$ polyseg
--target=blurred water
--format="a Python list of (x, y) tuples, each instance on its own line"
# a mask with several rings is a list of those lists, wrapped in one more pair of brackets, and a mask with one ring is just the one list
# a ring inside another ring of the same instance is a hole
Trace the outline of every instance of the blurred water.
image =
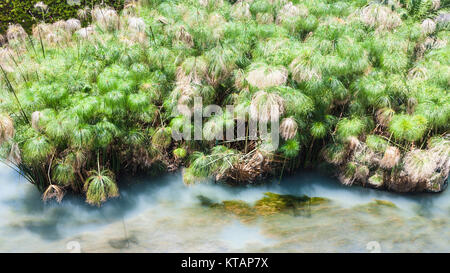
[[(449, 252), (450, 232), (448, 228), (450, 212), (449, 190), (439, 194), (419, 194), (409, 195), (395, 194), (358, 187), (343, 187), (336, 180), (322, 176), (316, 172), (306, 172), (260, 186), (233, 187), (211, 183), (186, 187), (182, 182), (180, 174), (172, 174), (157, 178), (144, 178), (121, 182), (121, 197), (108, 202), (100, 208), (90, 207), (79, 196), (66, 196), (61, 204), (53, 202), (43, 203), (38, 191), (6, 166), (0, 165), (0, 252), (70, 252), (76, 244), (82, 252), (244, 252), (253, 251), (276, 252), (368, 252), (368, 243), (374, 241), (380, 244), (381, 252)], [(226, 214), (202, 205), (198, 197), (202, 195), (215, 202), (237, 199), (252, 203), (259, 199), (268, 191), (285, 194), (317, 196), (331, 199), (332, 203), (312, 209), (309, 214), (299, 215), (281, 214), (249, 220)], [(387, 200), (396, 204), (397, 208), (381, 207), (374, 209), (365, 205), (375, 199)]]

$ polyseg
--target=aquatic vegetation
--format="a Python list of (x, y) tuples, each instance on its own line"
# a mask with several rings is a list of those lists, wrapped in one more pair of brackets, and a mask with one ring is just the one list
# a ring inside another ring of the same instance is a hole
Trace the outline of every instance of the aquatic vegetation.
[(298, 126), (295, 120), (291, 117), (290, 118), (286, 118), (282, 120), (280, 127), (280, 135), (284, 138), (282, 139), (288, 140), (294, 138), (297, 133)]
[(241, 200), (226, 200), (220, 203), (212, 203), (212, 201), (206, 197), (202, 196), (198, 197), (202, 205), (212, 207), (210, 208), (219, 209), (237, 216), (249, 219), (253, 219), (257, 216), (268, 216), (280, 213), (290, 213), (294, 212), (294, 214), (311, 206), (318, 206), (326, 204), (330, 202), (330, 199), (319, 197), (309, 197), (305, 195), (301, 196), (285, 195), (269, 192), (265, 193), (263, 198), (257, 200), (253, 206)]
[(376, 204), (386, 206), (395, 208), (396, 206), (393, 202), (385, 200), (376, 200), (378, 199), (374, 200), (374, 201)]
[(268, 191), (262, 199), (258, 200), (255, 204), (255, 208), (259, 214), (264, 215), (268, 215), (276, 213), (288, 209), (294, 209), (298, 206), (302, 206), (305, 202), (309, 201), (309, 197), (305, 196), (298, 197), (289, 195), (282, 195), (269, 192)]
[(1, 144), (5, 141), (9, 140), (10, 139), (14, 136), (14, 127), (12, 119), (8, 116), (5, 115), (0, 117), (0, 144)]
[(380, 4), (371, 4), (361, 10), (360, 14), (360, 18), (363, 23), (367, 25), (380, 31), (385, 30), (390, 30), (397, 27), (401, 25), (402, 21), (399, 14), (391, 9), (390, 7)]
[(394, 115), (391, 122), (389, 127), (390, 131), (394, 137), (400, 140), (405, 140), (411, 142), (416, 141), (422, 138), (426, 130), (427, 120), (422, 116), (416, 115), (412, 116), (408, 115)]
[(436, 163), (435, 158), (432, 158), (430, 153), (424, 150), (415, 149), (409, 152), (405, 155), (404, 162), (405, 166), (404, 167), (406, 172), (411, 180), (417, 182), (430, 178), (436, 168)]
[[(183, 180), (187, 184), (213, 179), (230, 183), (254, 183), (268, 176), (281, 176), (302, 167), (313, 167), (324, 160), (333, 165), (341, 182), (347, 185), (357, 184), (395, 191), (442, 191), (450, 168), (448, 147), (450, 116), (448, 27), (438, 22), (437, 17), (448, 12), (448, 6), (431, 1), (307, 1), (200, 1), (196, 0), (152, 1), (127, 2), (121, 13), (105, 5), (79, 9), (78, 18), (50, 23), (43, 20), (34, 26), (30, 35), (18, 24), (10, 26), (5, 36), (8, 41), (0, 50), (0, 139), (2, 160), (16, 169), (48, 196), (55, 196), (56, 187), (85, 194), (89, 203), (99, 205), (109, 197), (117, 197), (121, 175), (173, 171), (183, 167)], [(223, 111), (201, 119), (201, 131), (191, 121), (198, 98), (202, 103), (223, 106)], [(267, 123), (267, 131), (256, 136), (249, 128), (253, 121)], [(188, 138), (175, 139), (172, 134), (182, 127)], [(280, 133), (279, 143), (268, 137), (276, 130)], [(231, 132), (240, 136), (233, 139), (227, 137)], [(202, 141), (194, 140), (201, 132)]]
[(103, 169), (105, 170), (93, 171), (91, 172), (91, 176), (87, 179), (84, 186), (84, 190), (86, 191), (86, 199), (88, 203), (96, 205), (100, 205), (102, 202), (106, 201), (107, 198), (116, 197), (118, 196), (118, 189), (115, 183), (113, 175), (110, 170)]
[(376, 173), (368, 179), (368, 183), (374, 187), (377, 188), (382, 186), (384, 181), (382, 175)]
[(254, 210), (250, 205), (243, 201), (239, 200), (228, 200), (224, 201), (220, 204), (215, 204), (210, 207), (216, 208), (220, 208), (224, 210), (226, 212), (231, 213), (237, 216), (244, 217), (252, 217), (256, 215)]
[(288, 71), (283, 67), (272, 67), (264, 63), (257, 63), (252, 65), (249, 69), (249, 71), (246, 79), (249, 84), (260, 89), (265, 89), (270, 87), (284, 85), (287, 80), (288, 75)]
[(380, 162), (380, 167), (386, 168), (387, 169), (391, 169), (395, 167), (398, 163), (400, 159), (400, 151), (397, 147), (389, 146), (385, 151), (383, 157)]
[(176, 157), (181, 159), (186, 157), (187, 153), (186, 149), (182, 148), (178, 148), (173, 151), (173, 152)]
[(284, 106), (285, 102), (284, 102), (283, 98), (276, 93), (269, 93), (265, 91), (257, 91), (252, 98), (250, 108), (250, 117), (254, 120), (258, 120), (262, 122), (267, 122), (270, 120), (279, 120), (280, 116), (284, 114)]
[(381, 212), (387, 209), (390, 210), (394, 210), (399, 208), (392, 202), (387, 200), (382, 200), (374, 199), (373, 201), (366, 204), (356, 206), (354, 210), (359, 211), (366, 213), (375, 214), (381, 214)]

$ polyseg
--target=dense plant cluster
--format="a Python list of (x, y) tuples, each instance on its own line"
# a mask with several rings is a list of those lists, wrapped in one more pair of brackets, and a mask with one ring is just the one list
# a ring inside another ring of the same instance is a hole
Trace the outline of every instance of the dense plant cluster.
[[(0, 137), (2, 157), (46, 193), (43, 197), (60, 197), (66, 189), (86, 193), (87, 201), (97, 205), (118, 194), (115, 178), (119, 175), (161, 169), (174, 170), (183, 165), (183, 179), (187, 184), (213, 177), (217, 180), (249, 183), (269, 175), (279, 175), (302, 166), (313, 166), (324, 159), (337, 167), (340, 180), (347, 185), (355, 183), (399, 191), (441, 191), (450, 168), (449, 122), (450, 118), (450, 48), (448, 44), (449, 30), (446, 21), (447, 3), (439, 0), (413, 1), (250, 0), (228, 1), (192, 0), (163, 1), (146, 0), (139, 3), (129, 2), (120, 14), (106, 6), (79, 10), (79, 19), (35, 24), (31, 37), (18, 25), (11, 25), (6, 33), (9, 43), (0, 50), (2, 76), (0, 106)], [(203, 104), (234, 105), (234, 111), (203, 119), (203, 141), (172, 140), (172, 129), (185, 121), (185, 115), (172, 116), (175, 110), (192, 109), (195, 97), (202, 97)], [(267, 135), (256, 140), (245, 138), (232, 141), (218, 141), (213, 137), (242, 120), (246, 123), (259, 117), (268, 121), (280, 119), (281, 145), (274, 151)], [(90, 26), (82, 27), (87, 14), (94, 20)]]
[(65, 20), (76, 17), (78, 10), (82, 7), (88, 6), (92, 8), (97, 4), (104, 3), (118, 9), (122, 8), (125, 1), (123, 0), (3, 0), (0, 4), (0, 34), (5, 33), (9, 24), (20, 23), (27, 32), (37, 22), (44, 19), (48, 22), (54, 22), (60, 20)]

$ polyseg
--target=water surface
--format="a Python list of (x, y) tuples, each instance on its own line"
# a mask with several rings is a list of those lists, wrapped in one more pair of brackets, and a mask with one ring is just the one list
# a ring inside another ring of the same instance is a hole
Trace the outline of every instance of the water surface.
[[(316, 172), (306, 172), (260, 186), (232, 187), (211, 183), (186, 187), (182, 182), (180, 174), (172, 174), (157, 178), (143, 178), (121, 183), (121, 197), (110, 201), (100, 208), (90, 207), (78, 196), (66, 196), (61, 204), (53, 202), (43, 203), (38, 191), (6, 166), (0, 165), (0, 252), (208, 252), (425, 252), (450, 252), (450, 231), (448, 227), (450, 216), (450, 193), (402, 195), (358, 187), (343, 187), (334, 179), (323, 176)], [(284, 213), (249, 220), (202, 205), (198, 197), (202, 195), (216, 202), (237, 199), (252, 203), (261, 198), (267, 191), (285, 194), (325, 197), (331, 199), (331, 203), (313, 207), (306, 213), (299, 215)], [(375, 199), (392, 201), (397, 207), (366, 205)]]

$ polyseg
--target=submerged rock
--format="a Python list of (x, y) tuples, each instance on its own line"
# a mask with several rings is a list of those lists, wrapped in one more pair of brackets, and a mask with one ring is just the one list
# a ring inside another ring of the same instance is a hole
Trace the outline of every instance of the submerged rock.
[(220, 204), (216, 204), (212, 205), (212, 207), (219, 208), (221, 208), (227, 212), (229, 212), (238, 216), (249, 217), (255, 216), (256, 215), (255, 211), (250, 205), (245, 202), (241, 200), (226, 200), (228, 201), (224, 201)]
[(195, 197), (199, 200), (199, 201), (202, 207), (203, 206), (209, 207), (213, 205), (214, 203), (211, 199), (203, 195), (199, 195)]
[(318, 205), (328, 203), (330, 202), (330, 199), (325, 198), (321, 197), (311, 197), (309, 200), (309, 205)]
[(378, 214), (385, 208), (386, 209), (397, 209), (397, 207), (393, 202), (386, 200), (382, 200), (374, 199), (373, 201), (366, 204), (356, 206), (355, 209), (362, 212)]
[(264, 197), (256, 202), (255, 208), (258, 212), (258, 214), (263, 215), (268, 215), (280, 212), (284, 210), (291, 209), (295, 209), (298, 207), (303, 206), (311, 199), (306, 195), (299, 197), (291, 195), (282, 195), (274, 193), (266, 192)]
[(379, 200), (375, 199), (374, 202), (378, 205), (386, 206), (395, 208), (397, 207), (393, 202), (385, 200)]
[(257, 201), (254, 206), (253, 206), (241, 200), (228, 200), (210, 205), (211, 208), (221, 209), (229, 213), (242, 217), (252, 218), (258, 216), (267, 216), (282, 213), (294, 214), (296, 216), (305, 214), (302, 212), (307, 212), (311, 215), (310, 206), (317, 206), (331, 202), (330, 200), (322, 197), (309, 197), (305, 195), (301, 196), (287, 195), (278, 194), (270, 192), (266, 192), (263, 197)]
[(126, 238), (114, 239), (109, 240), (108, 243), (112, 248), (118, 249), (122, 249), (129, 248), (131, 244), (138, 244), (138, 242), (137, 238), (133, 235), (131, 236)]

